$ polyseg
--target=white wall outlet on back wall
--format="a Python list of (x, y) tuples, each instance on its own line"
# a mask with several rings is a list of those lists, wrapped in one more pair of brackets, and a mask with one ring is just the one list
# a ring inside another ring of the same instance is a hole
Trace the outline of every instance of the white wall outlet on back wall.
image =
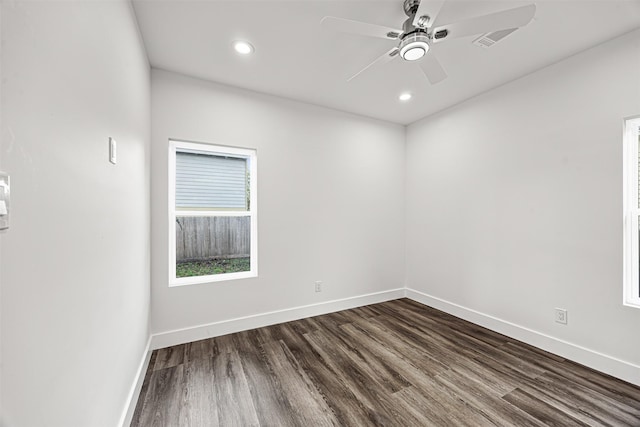
[(322, 292), (322, 281), (315, 281), (315, 292)]
[(558, 323), (563, 324), (567, 324), (568, 320), (568, 313), (566, 309), (559, 308), (555, 308), (555, 321)]

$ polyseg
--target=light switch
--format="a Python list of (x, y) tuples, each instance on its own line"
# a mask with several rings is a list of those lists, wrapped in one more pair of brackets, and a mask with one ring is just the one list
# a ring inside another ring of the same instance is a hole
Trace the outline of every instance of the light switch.
[(109, 160), (112, 164), (116, 164), (116, 140), (110, 137), (109, 140)]
[(5, 230), (9, 228), (10, 194), (10, 182), (9, 175), (0, 171), (0, 230)]

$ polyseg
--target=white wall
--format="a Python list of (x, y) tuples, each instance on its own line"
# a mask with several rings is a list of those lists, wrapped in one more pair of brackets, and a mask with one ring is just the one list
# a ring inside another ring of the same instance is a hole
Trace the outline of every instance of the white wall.
[[(157, 333), (250, 315), (388, 290), (402, 287), (404, 238), (404, 127), (369, 119), (154, 70), (152, 76), (152, 329)], [(258, 198), (259, 278), (168, 288), (168, 250), (167, 159), (169, 138), (253, 148), (258, 149)], [(314, 293), (314, 280), (323, 280), (323, 293)]]
[[(2, 378), (3, 352), (2, 346), (3, 348), (2, 332), (3, 328), (2, 323), (2, 307), (3, 303), (2, 298), (2, 275), (1, 273), (2, 245), (0, 240), (0, 425), (3, 421), (3, 404), (2, 406), (4, 390)], [(2, 53), (3, 49), (2, 37), (3, 32), (2, 15), (2, 3), (0, 3), (0, 148), (2, 144), (2, 131), (3, 127), (2, 116), (2, 99), (3, 87), (2, 83), (3, 79)], [(3, 163), (2, 159), (4, 150), (0, 149), (0, 168)], [(0, 230), (0, 239), (2, 239), (2, 235)]]
[[(409, 126), (407, 133), (406, 163), (407, 287), (458, 305), (585, 348), (636, 366), (636, 378), (626, 378), (640, 384), (640, 346), (637, 339), (640, 310), (622, 306), (622, 140), (623, 118), (640, 113), (640, 35), (637, 31), (596, 47)], [(568, 308), (569, 325), (554, 323), (554, 307)]]
[[(8, 426), (117, 426), (142, 359), (149, 332), (149, 147), (150, 97), (149, 68), (130, 6), (126, 1), (90, 2), (55, 2), (14, 1), (2, 3), (2, 135), (0, 168), (12, 174), (12, 206), (10, 231), (0, 235), (2, 300), (1, 314), (2, 362), (0, 373), (3, 392), (0, 424)], [(108, 136), (118, 141), (118, 165), (108, 163)]]

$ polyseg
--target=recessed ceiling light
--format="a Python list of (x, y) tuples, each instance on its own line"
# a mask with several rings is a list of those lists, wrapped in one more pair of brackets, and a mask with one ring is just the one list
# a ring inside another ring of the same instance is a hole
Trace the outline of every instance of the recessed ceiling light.
[(244, 41), (235, 41), (233, 44), (234, 50), (238, 53), (243, 55), (247, 55), (253, 52), (254, 51), (254, 47), (248, 42)]
[(399, 100), (402, 101), (407, 101), (411, 99), (412, 98), (412, 94), (408, 92), (406, 92), (399, 95)]

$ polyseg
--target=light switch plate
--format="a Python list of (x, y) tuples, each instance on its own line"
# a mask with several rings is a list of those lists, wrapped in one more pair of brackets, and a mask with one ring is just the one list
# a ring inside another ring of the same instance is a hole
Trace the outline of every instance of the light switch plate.
[(0, 230), (5, 230), (9, 228), (10, 201), (10, 183), (9, 174), (0, 171)]
[(109, 160), (112, 164), (116, 164), (116, 140), (110, 137), (109, 140)]

